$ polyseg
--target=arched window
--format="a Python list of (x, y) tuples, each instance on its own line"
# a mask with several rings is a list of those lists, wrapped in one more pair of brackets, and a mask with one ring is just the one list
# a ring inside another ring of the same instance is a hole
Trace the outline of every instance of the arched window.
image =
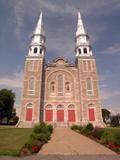
[(81, 53), (81, 49), (79, 47), (78, 51), (80, 55)]
[(72, 104), (71, 103), (68, 107), (68, 109), (74, 109), (76, 107)]
[(35, 81), (34, 77), (33, 77), (29, 79), (28, 88), (29, 94), (34, 94), (35, 86)]
[(91, 104), (88, 105), (89, 108), (94, 108), (95, 106), (95, 105), (91, 103)]
[(26, 108), (32, 108), (32, 103), (28, 103), (26, 106)]
[(93, 94), (92, 79), (91, 78), (87, 78), (87, 93), (89, 94)]
[(51, 82), (50, 87), (50, 89), (51, 87), (50, 92), (53, 92), (51, 93), (55, 92), (55, 82)]
[(64, 105), (60, 104), (57, 106), (57, 109), (61, 109), (64, 108)]
[(34, 53), (37, 53), (37, 47), (34, 48)]
[(58, 75), (58, 96), (63, 96), (63, 75)]
[(70, 82), (66, 82), (65, 85), (66, 92), (69, 93), (70, 91)]
[(84, 48), (84, 52), (86, 55), (87, 51), (87, 48)]
[(50, 104), (49, 104), (44, 108), (48, 109), (52, 109), (52, 105)]
[(42, 54), (42, 48), (40, 48), (40, 54)]

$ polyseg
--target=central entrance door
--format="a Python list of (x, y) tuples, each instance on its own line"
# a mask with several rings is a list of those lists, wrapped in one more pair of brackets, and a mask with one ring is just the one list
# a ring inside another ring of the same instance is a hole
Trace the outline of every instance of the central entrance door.
[(71, 122), (75, 122), (75, 110), (68, 110), (68, 121)]
[(57, 121), (60, 122), (64, 122), (64, 110), (57, 110)]

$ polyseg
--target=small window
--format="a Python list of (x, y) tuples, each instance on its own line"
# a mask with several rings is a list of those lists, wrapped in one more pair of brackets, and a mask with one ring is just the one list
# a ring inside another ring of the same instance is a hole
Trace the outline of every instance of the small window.
[(68, 82), (67, 81), (65, 85), (66, 89), (66, 92), (70, 92), (70, 83)]
[(38, 47), (34, 48), (34, 53), (37, 53), (37, 48)]
[(55, 82), (51, 82), (51, 91), (52, 93), (55, 92)]
[(79, 54), (81, 54), (81, 49), (79, 47), (78, 52), (79, 50)]
[(87, 51), (87, 48), (84, 48), (84, 52), (86, 55)]

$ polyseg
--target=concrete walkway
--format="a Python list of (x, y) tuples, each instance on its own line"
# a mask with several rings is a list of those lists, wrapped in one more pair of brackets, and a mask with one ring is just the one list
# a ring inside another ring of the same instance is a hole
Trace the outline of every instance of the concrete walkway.
[(42, 155), (38, 154), (40, 155), (36, 155), (28, 156), (23, 158), (13, 157), (4, 156), (0, 156), (0, 160), (120, 160), (120, 156), (118, 155)]
[(45, 144), (42, 149), (39, 153), (39, 154), (44, 155), (116, 155), (116, 153), (99, 144), (92, 140), (82, 135), (71, 130), (67, 128), (56, 128), (53, 133), (52, 136), (51, 141), (50, 139), (49, 143)]

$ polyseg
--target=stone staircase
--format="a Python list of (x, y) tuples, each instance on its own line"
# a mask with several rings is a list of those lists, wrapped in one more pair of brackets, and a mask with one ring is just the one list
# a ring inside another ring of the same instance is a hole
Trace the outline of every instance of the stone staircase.
[(68, 128), (69, 126), (69, 124), (64, 122), (58, 122), (54, 124), (55, 129), (56, 127), (59, 128), (59, 127), (62, 128)]
[(18, 122), (16, 125), (17, 128), (33, 128), (35, 124), (34, 124), (33, 120), (32, 122), (30, 121), (31, 122), (27, 121), (29, 122), (19, 121)]

